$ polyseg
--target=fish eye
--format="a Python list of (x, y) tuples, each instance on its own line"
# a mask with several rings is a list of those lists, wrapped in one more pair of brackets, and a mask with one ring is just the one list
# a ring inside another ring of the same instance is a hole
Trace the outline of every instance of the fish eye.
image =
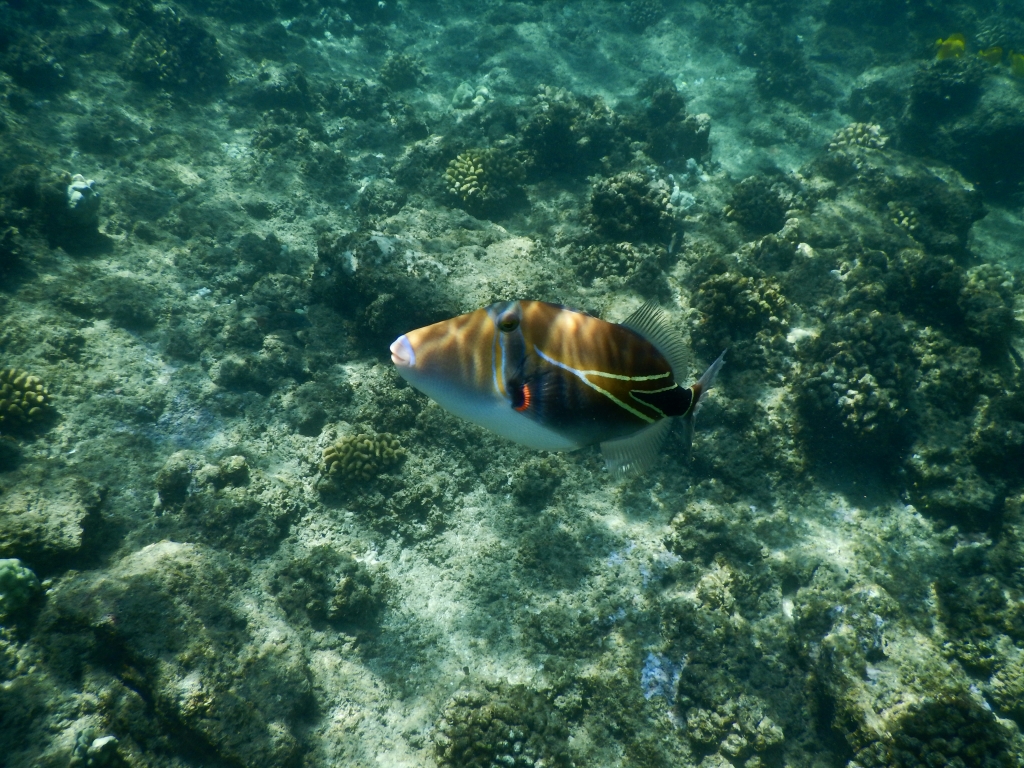
[(513, 315), (501, 318), (498, 322), (498, 329), (504, 333), (509, 333), (515, 331), (519, 326), (519, 318)]

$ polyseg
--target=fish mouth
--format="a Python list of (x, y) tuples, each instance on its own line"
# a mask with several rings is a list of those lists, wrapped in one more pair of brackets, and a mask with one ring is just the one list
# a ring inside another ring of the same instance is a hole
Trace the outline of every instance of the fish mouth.
[(406, 335), (402, 335), (391, 344), (390, 349), (392, 362), (396, 367), (403, 368), (411, 368), (415, 366), (416, 356), (411, 344)]

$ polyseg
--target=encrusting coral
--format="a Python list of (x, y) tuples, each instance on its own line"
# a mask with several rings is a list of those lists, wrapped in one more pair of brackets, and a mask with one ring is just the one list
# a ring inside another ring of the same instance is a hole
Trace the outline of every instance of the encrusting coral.
[(8, 432), (28, 427), (40, 423), (52, 409), (48, 390), (40, 378), (20, 369), (12, 368), (0, 369), (0, 432)]
[(339, 439), (323, 451), (323, 465), (325, 474), (331, 477), (368, 481), (405, 456), (405, 450), (394, 436), (388, 433), (377, 435), (360, 434)]

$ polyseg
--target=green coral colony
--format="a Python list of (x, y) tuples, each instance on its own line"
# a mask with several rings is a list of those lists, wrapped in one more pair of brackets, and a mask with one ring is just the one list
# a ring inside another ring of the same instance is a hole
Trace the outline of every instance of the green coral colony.
[(401, 460), (406, 452), (396, 437), (388, 433), (377, 435), (360, 434), (343, 438), (323, 450), (323, 462), (325, 473), (331, 477), (344, 478), (367, 481)]
[(9, 431), (28, 426), (39, 422), (44, 418), (51, 407), (49, 392), (40, 378), (17, 368), (0, 369), (0, 431)]
[(21, 561), (15, 558), (0, 559), (0, 618), (16, 613), (26, 606), (40, 587), (40, 583), (34, 572), (23, 565)]

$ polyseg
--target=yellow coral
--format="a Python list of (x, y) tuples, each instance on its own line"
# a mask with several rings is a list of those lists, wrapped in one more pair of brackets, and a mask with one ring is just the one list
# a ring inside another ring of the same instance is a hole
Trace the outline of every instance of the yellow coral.
[(48, 390), (38, 377), (16, 368), (0, 369), (0, 430), (17, 429), (38, 422), (43, 419), (51, 406)]
[(486, 181), (485, 156), (484, 152), (477, 150), (469, 150), (457, 156), (449, 165), (445, 173), (445, 177), (450, 193), (457, 196), (465, 202), (476, 196), (481, 197), (487, 192), (488, 188)]
[(888, 137), (882, 133), (880, 126), (876, 124), (855, 122), (848, 125), (834, 133), (828, 146), (830, 152), (856, 147), (875, 149), (883, 149), (888, 142)]
[(405, 450), (394, 436), (387, 433), (379, 435), (360, 434), (342, 438), (326, 448), (323, 452), (324, 473), (333, 477), (341, 475), (352, 479), (369, 480), (405, 456)]

